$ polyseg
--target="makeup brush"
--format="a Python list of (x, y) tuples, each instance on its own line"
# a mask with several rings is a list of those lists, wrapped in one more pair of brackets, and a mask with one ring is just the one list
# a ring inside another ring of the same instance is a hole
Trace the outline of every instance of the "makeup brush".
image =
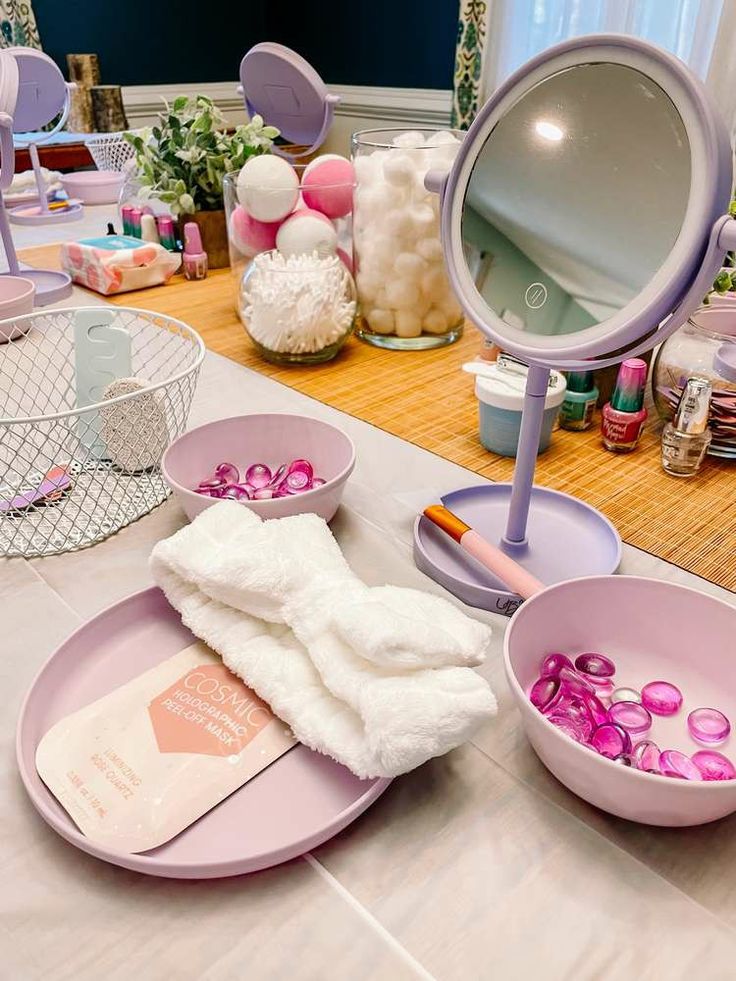
[(424, 516), (459, 544), (461, 548), (487, 569), (512, 591), (527, 599), (544, 588), (543, 584), (499, 548), (488, 541), (448, 509), (441, 505), (431, 505), (424, 510)]

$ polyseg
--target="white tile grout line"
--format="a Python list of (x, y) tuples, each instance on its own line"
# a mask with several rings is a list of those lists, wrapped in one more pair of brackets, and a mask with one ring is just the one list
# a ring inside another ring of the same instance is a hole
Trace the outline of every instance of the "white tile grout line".
[(66, 607), (82, 624), (86, 621), (84, 615), (74, 608), (43, 576), (33, 564), (26, 559), (23, 560), (36, 578), (41, 583), (55, 595), (62, 605)]
[(355, 896), (351, 893), (310, 853), (306, 853), (302, 857), (312, 869), (336, 891), (380, 937), (391, 949), (417, 976), (425, 981), (437, 981), (409, 951), (359, 902)]

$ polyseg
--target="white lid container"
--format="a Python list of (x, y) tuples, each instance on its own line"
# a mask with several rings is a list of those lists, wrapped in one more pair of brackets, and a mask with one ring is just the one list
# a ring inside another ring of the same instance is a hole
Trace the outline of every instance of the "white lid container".
[[(527, 373), (526, 367), (518, 363), (501, 360), (501, 362), (484, 362), (484, 374), (475, 376), (475, 393), (478, 399), (485, 404), (497, 408), (521, 412), (523, 405)], [(564, 400), (567, 385), (564, 377), (560, 372), (552, 370), (550, 374), (550, 385), (545, 401), (545, 409), (559, 407)]]

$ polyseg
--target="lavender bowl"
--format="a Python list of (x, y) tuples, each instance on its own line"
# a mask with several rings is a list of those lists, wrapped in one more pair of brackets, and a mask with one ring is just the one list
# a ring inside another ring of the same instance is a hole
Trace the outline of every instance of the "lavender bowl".
[(340, 504), (346, 482), (355, 465), (355, 448), (350, 438), (338, 428), (315, 418), (279, 413), (258, 413), (218, 420), (185, 433), (170, 445), (162, 458), (162, 473), (190, 520), (218, 500), (197, 493), (194, 488), (211, 474), (220, 462), (231, 462), (243, 472), (251, 463), (262, 462), (273, 468), (297, 458), (307, 458), (313, 463), (315, 474), (327, 482), (321, 487), (288, 497), (240, 502), (264, 519), (279, 518), (302, 513), (316, 513), (329, 522)]

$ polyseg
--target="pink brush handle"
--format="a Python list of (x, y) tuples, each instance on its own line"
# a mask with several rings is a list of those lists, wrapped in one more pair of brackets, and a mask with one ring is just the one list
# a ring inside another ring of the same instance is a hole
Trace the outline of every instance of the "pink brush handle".
[(544, 589), (544, 585), (515, 561), (485, 539), (477, 532), (471, 529), (465, 532), (460, 539), (460, 544), (462, 548), (502, 581), (510, 589), (520, 595), (523, 599), (527, 599)]

